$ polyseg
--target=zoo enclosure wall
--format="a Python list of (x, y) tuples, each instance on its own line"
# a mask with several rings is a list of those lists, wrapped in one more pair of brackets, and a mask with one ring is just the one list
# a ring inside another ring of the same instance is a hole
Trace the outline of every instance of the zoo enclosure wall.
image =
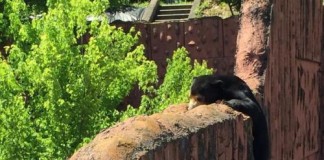
[(104, 159), (113, 160), (117, 159), (164, 160), (183, 160), (198, 159), (202, 160), (206, 159), (211, 160), (219, 159), (223, 160), (242, 159), (251, 159), (252, 155), (252, 133), (251, 129), (252, 125), (250, 118), (239, 113), (222, 104), (214, 104), (201, 106), (188, 110), (187, 104), (171, 105), (162, 112), (147, 116), (138, 116), (130, 118), (123, 122), (119, 123), (112, 127), (104, 130), (95, 137), (93, 141), (83, 147), (73, 154), (70, 160), (83, 159)]
[(311, 0), (307, 1), (301, 0), (288, 0), (284, 1), (276, 0), (272, 0), (273, 4), (270, 39), (270, 53), (268, 56), (268, 64), (265, 82), (265, 100), (264, 105), (267, 109), (270, 132), (271, 150), (271, 155), (272, 159), (303, 159), (312, 160), (323, 159), (324, 147), (323, 149), (324, 131), (324, 65), (323, 16), (323, 6), (321, 0)]
[[(167, 64), (166, 59), (171, 57), (175, 50), (180, 47), (184, 47), (188, 50), (190, 58), (195, 59), (199, 62), (206, 60), (208, 67), (215, 68), (217, 73), (227, 74), (231, 75), (234, 73), (236, 42), (239, 25), (239, 19), (236, 15), (226, 19), (222, 19), (218, 17), (207, 17), (195, 19), (191, 19), (187, 21), (156, 23), (144, 23), (122, 22), (117, 22), (113, 24), (117, 27), (122, 27), (127, 33), (131, 27), (134, 27), (136, 31), (140, 31), (141, 35), (139, 38), (139, 43), (145, 45), (145, 54), (150, 60), (154, 60), (156, 62), (158, 69), (158, 74), (160, 83), (162, 82), (166, 69)], [(124, 101), (120, 108), (121, 109), (125, 108), (129, 103), (133, 106), (139, 106), (141, 94), (141, 92), (135, 87)], [(86, 42), (89, 37), (85, 37)]]
[[(270, 38), (270, 52), (268, 56), (268, 62), (265, 80), (264, 106), (268, 120), (270, 133), (271, 149), (271, 159), (322, 159), (324, 155), (324, 65), (324, 38), (323, 29), (324, 17), (322, 1), (318, 0), (305, 1), (301, 0), (287, 0), (285, 1), (273, 0), (273, 4)], [(238, 24), (238, 19), (228, 19), (217, 23), (210, 19), (206, 18), (201, 20), (192, 20), (187, 22), (157, 24), (152, 24), (142, 30), (148, 30), (148, 34), (142, 37), (142, 42), (146, 40), (148, 57), (157, 61), (160, 68), (159, 73), (163, 73), (163, 66), (165, 66), (165, 58), (171, 55), (171, 47), (176, 48), (179, 39), (181, 45), (185, 46), (191, 53), (192, 58), (204, 58), (208, 59), (209, 65), (218, 69), (220, 73), (233, 74)], [(214, 22), (208, 26), (222, 26), (218, 31), (212, 32), (206, 35), (213, 35), (220, 33), (219, 41), (211, 39), (206, 40), (202, 33), (206, 33), (209, 29), (204, 29), (207, 23), (203, 20)], [(192, 41), (187, 39), (191, 34), (195, 34), (196, 39)], [(224, 27), (230, 20), (235, 22), (229, 25), (232, 29), (228, 27)], [(189, 24), (192, 24), (193, 28), (201, 28), (193, 31)], [(177, 25), (177, 29), (169, 29)], [(212, 51), (205, 51), (211, 48), (215, 50)], [(222, 45), (224, 47), (213, 47)], [(223, 61), (219, 64), (217, 60)], [(179, 34), (180, 30), (183, 35)]]

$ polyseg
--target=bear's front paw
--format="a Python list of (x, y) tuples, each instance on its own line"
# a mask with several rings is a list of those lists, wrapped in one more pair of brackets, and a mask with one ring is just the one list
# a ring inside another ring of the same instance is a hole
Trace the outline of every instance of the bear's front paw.
[(239, 102), (237, 100), (233, 99), (228, 101), (223, 101), (224, 104), (229, 106), (230, 107), (234, 109), (237, 108), (238, 104), (239, 106)]
[(227, 101), (223, 101), (222, 103), (231, 107), (232, 107), (232, 106), (231, 102)]

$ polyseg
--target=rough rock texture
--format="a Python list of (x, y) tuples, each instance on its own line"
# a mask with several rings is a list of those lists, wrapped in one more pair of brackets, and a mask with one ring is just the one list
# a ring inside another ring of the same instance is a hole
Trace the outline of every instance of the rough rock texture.
[(237, 48), (235, 70), (235, 74), (247, 82), (247, 83), (253, 91), (259, 93), (263, 93), (264, 73), (266, 68), (267, 56), (269, 48), (268, 44), (268, 40), (270, 20), (270, 9), (271, 9), (269, 0), (247, 0), (243, 2), (241, 10), (242, 13), (240, 21), (240, 29), (238, 33), (237, 44)]
[(324, 159), (324, 100), (323, 87), (324, 81), (321, 66), (323, 66), (324, 60), (321, 56), (324, 57), (323, 29), (323, 1), (317, 0), (310, 1), (300, 0), (273, 0), (273, 12), (271, 26), (270, 50), (265, 85), (265, 105), (268, 111), (271, 146), (271, 158), (274, 160), (320, 160)]
[[(239, 23), (238, 24), (239, 18), (237, 16), (224, 19), (217, 17), (207, 17), (196, 19), (192, 19), (182, 22), (149, 23), (118, 22), (113, 23), (117, 27), (122, 27), (127, 33), (132, 26), (137, 31), (141, 32), (141, 36), (139, 38), (139, 44), (143, 44), (145, 47), (145, 54), (148, 59), (155, 61), (158, 70), (159, 82), (162, 83), (167, 66), (167, 62), (166, 59), (171, 57), (176, 49), (182, 46), (188, 50), (190, 58), (195, 59), (199, 62), (206, 61), (208, 66), (214, 68), (219, 73), (224, 74), (233, 75), (234, 71), (236, 47), (236, 43)], [(139, 106), (141, 93), (136, 86), (124, 100), (124, 101), (119, 107), (120, 111), (126, 109), (127, 105), (129, 104), (135, 107)], [(87, 42), (88, 37), (84, 37), (84, 42)]]
[(149, 116), (140, 116), (134, 117), (105, 130), (98, 134), (92, 142), (78, 150), (71, 158), (72, 160), (77, 159), (103, 159), (107, 160), (136, 159), (219, 159), (250, 159), (252, 155), (252, 143), (251, 122), (249, 118), (237, 112), (222, 104), (215, 104), (199, 106), (191, 110), (187, 111), (187, 104), (180, 104), (171, 106), (162, 112)]

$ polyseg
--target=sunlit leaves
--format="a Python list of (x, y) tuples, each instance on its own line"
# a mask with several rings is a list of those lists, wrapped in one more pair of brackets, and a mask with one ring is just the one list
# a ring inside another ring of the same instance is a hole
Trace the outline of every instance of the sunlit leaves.
[(149, 114), (161, 111), (170, 105), (179, 103), (188, 102), (188, 98), (191, 82), (194, 77), (201, 75), (212, 74), (213, 70), (212, 69), (208, 69), (205, 61), (201, 64), (195, 61), (192, 66), (188, 53), (185, 48), (178, 48), (173, 54), (172, 58), (167, 60), (167, 70), (162, 84), (157, 88), (150, 88), (142, 97), (141, 102), (141, 106), (137, 109), (132, 108), (134, 107), (129, 106), (123, 115), (122, 119), (125, 119), (135, 115), (144, 114)]
[[(156, 66), (153, 62), (146, 59), (143, 46), (135, 46), (138, 39), (133, 32), (126, 34), (120, 29), (110, 26), (105, 19), (91, 23), (86, 21), (87, 15), (99, 16), (104, 11), (107, 1), (74, 0), (66, 1), (55, 0), (47, 1), (48, 11), (33, 19), (21, 15), (21, 11), (27, 12), (25, 2), (17, 0), (12, 0), (5, 3), (6, 11), (5, 15), (8, 21), (10, 32), (6, 33), (7, 37), (14, 37), (13, 44), (8, 47), (9, 56), (2, 58), (0, 69), (0, 133), (0, 159), (65, 159), (79, 146), (104, 128), (113, 124), (120, 119), (120, 113), (115, 109), (136, 83), (145, 90), (149, 84), (156, 81)], [(88, 44), (78, 44), (77, 40), (87, 32), (91, 33), (91, 38)]]
[[(87, 142), (102, 129), (112, 125), (121, 119), (140, 114), (148, 114), (159, 111), (170, 104), (186, 101), (189, 87), (193, 76), (210, 73), (205, 64), (201, 65), (197, 63), (192, 68), (187, 52), (183, 48), (176, 51), (173, 56), (168, 62), (167, 74), (162, 85), (157, 89), (157, 65), (144, 56), (144, 45), (137, 45), (138, 35), (133, 29), (127, 34), (121, 29), (108, 25), (107, 21), (102, 14), (108, 4), (108, 0), (47, 0), (47, 9), (40, 13), (30, 13), (31, 9), (21, 0), (0, 1), (6, 11), (0, 15), (1, 25), (1, 42), (11, 40), (6, 48), (9, 55), (0, 59), (0, 159), (66, 159), (78, 147)], [(144, 93), (141, 106), (136, 109), (129, 107), (126, 113), (115, 109), (129, 93), (134, 86), (138, 86)], [(86, 32), (92, 36), (87, 44), (76, 43)], [(86, 22), (89, 15), (97, 17), (102, 21)], [(29, 14), (35, 15), (30, 19)]]
[(169, 105), (182, 102), (187, 102), (191, 83), (193, 78), (199, 75), (211, 74), (213, 69), (207, 69), (207, 65), (204, 61), (201, 65), (195, 61), (193, 66), (191, 65), (191, 61), (185, 48), (180, 48), (174, 52), (172, 59), (167, 59), (167, 64), (168, 62), (166, 74), (163, 82), (156, 92), (157, 96), (151, 101), (155, 102), (154, 106), (158, 111), (163, 109)]

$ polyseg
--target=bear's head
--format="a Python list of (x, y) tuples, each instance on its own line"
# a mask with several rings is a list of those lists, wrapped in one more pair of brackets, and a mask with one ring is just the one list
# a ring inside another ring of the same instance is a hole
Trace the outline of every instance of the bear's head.
[(191, 86), (190, 95), (190, 100), (189, 104), (188, 109), (191, 109), (197, 107), (198, 105), (215, 103), (218, 100), (224, 99), (223, 94), (224, 90), (223, 88), (224, 82), (214, 76), (210, 75), (204, 75), (202, 76), (196, 77), (194, 78)]

